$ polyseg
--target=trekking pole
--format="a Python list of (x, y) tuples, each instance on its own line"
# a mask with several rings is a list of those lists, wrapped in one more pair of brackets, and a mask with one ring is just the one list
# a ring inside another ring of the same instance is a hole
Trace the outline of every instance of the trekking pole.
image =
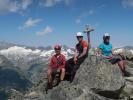
[(87, 33), (88, 43), (90, 46), (91, 49), (90, 38), (90, 32), (94, 31), (94, 29), (93, 28), (89, 28), (91, 27), (87, 24), (85, 27), (84, 33)]

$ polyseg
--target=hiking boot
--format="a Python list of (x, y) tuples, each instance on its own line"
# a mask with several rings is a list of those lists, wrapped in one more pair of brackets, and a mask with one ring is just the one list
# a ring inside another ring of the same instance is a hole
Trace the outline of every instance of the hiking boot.
[(130, 77), (131, 75), (129, 72), (125, 71), (123, 73), (124, 78), (125, 77)]
[(52, 89), (53, 87), (52, 88), (52, 83), (50, 81), (48, 84), (48, 89)]
[(75, 75), (76, 74), (72, 74), (70, 77), (70, 83), (72, 83), (74, 79)]

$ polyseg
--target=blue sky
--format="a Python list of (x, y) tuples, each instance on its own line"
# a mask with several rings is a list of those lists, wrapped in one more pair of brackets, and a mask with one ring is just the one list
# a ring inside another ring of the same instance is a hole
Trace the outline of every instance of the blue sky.
[[(0, 39), (1, 41), (5, 41), (13, 43), (22, 44), (32, 46), (45, 46), (57, 44), (62, 44), (67, 45), (71, 47), (74, 47), (77, 41), (75, 37), (76, 33), (84, 30), (86, 24), (88, 24), (96, 30), (91, 34), (91, 45), (94, 47), (98, 46), (102, 41), (102, 37), (105, 32), (110, 33), (111, 37), (111, 41), (114, 46), (115, 47), (126, 46), (128, 45), (133, 47), (133, 0), (0, 0)], [(86, 39), (86, 34), (84, 34), (84, 38)]]

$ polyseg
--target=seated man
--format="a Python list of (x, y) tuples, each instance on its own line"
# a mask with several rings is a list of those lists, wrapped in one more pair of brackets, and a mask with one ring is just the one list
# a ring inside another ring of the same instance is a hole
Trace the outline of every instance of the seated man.
[(111, 62), (113, 64), (118, 63), (118, 65), (121, 71), (123, 76), (125, 76), (125, 71), (126, 73), (125, 68), (125, 58), (123, 54), (122, 53), (116, 54), (113, 52), (112, 45), (110, 42), (110, 36), (107, 32), (103, 37), (103, 42), (104, 43), (100, 44), (98, 48), (99, 48), (98, 53), (98, 54), (102, 55), (106, 58), (110, 60), (108, 61)]
[(52, 83), (52, 72), (55, 70), (59, 71), (60, 72), (61, 72), (60, 80), (61, 82), (64, 78), (65, 74), (65, 66), (66, 60), (64, 55), (62, 54), (61, 53), (61, 46), (57, 45), (54, 47), (55, 51), (56, 54), (52, 56), (48, 69), (48, 81), (49, 87), (53, 87), (50, 85), (52, 85), (51, 81)]
[(76, 72), (80, 65), (86, 58), (88, 55), (88, 50), (89, 46), (88, 45), (88, 41), (87, 43), (84, 39), (83, 41), (83, 33), (79, 32), (78, 32), (76, 36), (76, 37), (78, 41), (77, 45), (76, 46), (76, 51), (74, 57), (68, 60), (66, 64), (66, 69), (70, 71), (72, 76), (70, 80), (70, 82), (72, 82), (76, 73)]

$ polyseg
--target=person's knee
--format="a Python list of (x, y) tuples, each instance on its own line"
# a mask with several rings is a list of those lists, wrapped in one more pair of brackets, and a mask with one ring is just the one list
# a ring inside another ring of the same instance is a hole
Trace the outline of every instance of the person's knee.
[(117, 64), (120, 65), (121, 63), (121, 61), (118, 61)]
[(121, 60), (117, 63), (122, 64), (123, 64), (123, 62), (125, 61)]
[(61, 73), (65, 73), (65, 68), (62, 68), (61, 71)]
[(119, 67), (123, 68), (124, 66), (124, 61), (119, 61), (118, 64)]

